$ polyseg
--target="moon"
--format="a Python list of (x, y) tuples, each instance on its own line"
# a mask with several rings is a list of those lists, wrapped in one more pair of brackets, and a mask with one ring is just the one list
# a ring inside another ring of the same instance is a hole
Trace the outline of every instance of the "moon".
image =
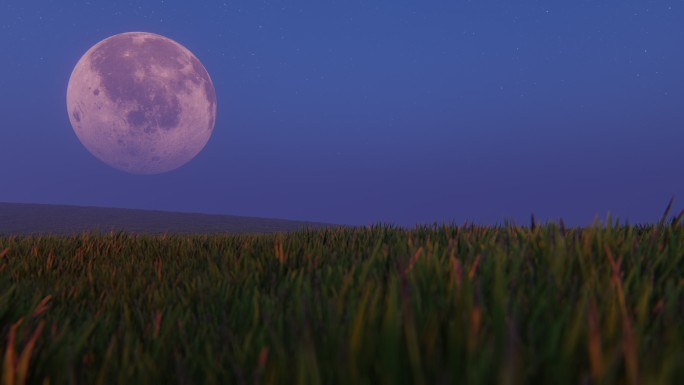
[(211, 78), (201, 62), (184, 46), (164, 36), (145, 32), (128, 32), (109, 37), (92, 46), (80, 59), (73, 70), (67, 88), (67, 107), (71, 124), (77, 137), (87, 150), (103, 162), (117, 169), (136, 174), (153, 174), (166, 172), (178, 168), (193, 159), (205, 146), (214, 131), (216, 115), (216, 94)]

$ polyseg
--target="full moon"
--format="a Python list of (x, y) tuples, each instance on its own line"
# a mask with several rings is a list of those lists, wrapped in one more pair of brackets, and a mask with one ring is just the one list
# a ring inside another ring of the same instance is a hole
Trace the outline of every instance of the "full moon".
[(214, 129), (216, 114), (216, 96), (214, 87), (207, 71), (197, 58), (186, 48), (171, 39), (156, 34), (141, 32), (130, 32), (115, 35), (101, 41), (88, 50), (80, 59), (72, 72), (67, 89), (67, 107), (71, 124), (80, 141), (90, 153), (103, 162), (117, 169), (136, 174), (154, 174), (173, 170), (189, 162), (204, 148)]

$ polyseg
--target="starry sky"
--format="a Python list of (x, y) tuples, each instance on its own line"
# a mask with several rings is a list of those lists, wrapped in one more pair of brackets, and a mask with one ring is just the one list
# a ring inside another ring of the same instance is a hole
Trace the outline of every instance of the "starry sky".
[[(447, 222), (495, 224), (509, 221), (527, 225), (532, 212), (539, 221), (564, 219), (566, 224), (587, 225), (609, 214), (632, 223), (657, 221), (673, 195), (677, 212), (684, 204), (684, 1), (589, 1), (323, 0), (309, 1), (36, 1), (3, 0), (0, 4), (0, 201), (153, 209), (306, 220), (361, 226), (380, 222), (406, 226)], [(92, 45), (109, 36), (129, 31), (145, 31), (164, 35), (186, 46), (201, 60), (213, 80), (218, 100), (217, 123), (212, 137), (197, 158), (175, 171), (156, 175), (132, 175), (112, 168), (96, 159), (82, 146), (70, 125), (66, 105), (66, 89), (73, 66)]]

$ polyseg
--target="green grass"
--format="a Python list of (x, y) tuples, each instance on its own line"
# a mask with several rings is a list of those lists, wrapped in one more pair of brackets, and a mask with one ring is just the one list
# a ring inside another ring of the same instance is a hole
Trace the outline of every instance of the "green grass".
[(534, 227), (430, 226), (406, 229), (383, 226), (298, 231), (286, 234), (215, 236), (148, 236), (119, 233), (65, 237), (0, 237), (0, 348), (3, 354), (2, 375), (4, 383), (67, 384), (127, 383), (346, 384), (507, 384), (530, 383), (569, 384), (587, 383), (665, 384), (684, 383), (684, 227), (676, 221), (650, 226), (621, 226), (608, 219), (607, 224), (571, 230), (555, 224)]

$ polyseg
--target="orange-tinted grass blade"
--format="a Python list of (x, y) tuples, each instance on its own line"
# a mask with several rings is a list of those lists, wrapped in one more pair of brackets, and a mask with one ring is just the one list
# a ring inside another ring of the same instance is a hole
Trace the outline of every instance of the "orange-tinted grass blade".
[(42, 319), (38, 326), (33, 333), (23, 349), (18, 361), (16, 377), (16, 384), (21, 385), (25, 384), (27, 378), (31, 355), (36, 343), (42, 332), (46, 322)]
[(18, 328), (23, 322), (23, 318), (21, 318), (10, 327), (6, 349), (5, 354), (3, 369), (4, 374), (3, 378), (4, 384), (12, 385), (15, 384), (16, 370), (16, 353), (15, 349), (16, 337), (16, 332)]
[(600, 381), (603, 376), (604, 371), (603, 358), (601, 343), (601, 337), (599, 321), (595, 302), (591, 300), (587, 314), (588, 332), (588, 345), (587, 343), (589, 359), (591, 373), (594, 383), (600, 383)]
[(451, 257), (452, 267), (452, 271), (456, 279), (457, 287), (459, 288), (461, 287), (462, 279), (462, 274), (463, 270), (461, 265), (460, 260), (453, 257)]
[(45, 312), (50, 308), (49, 302), (51, 301), (52, 297), (52, 295), (48, 295), (40, 301), (36, 307), (32, 315), (34, 318), (39, 316)]
[(157, 311), (154, 316), (153, 327), (153, 338), (157, 338), (159, 334), (161, 326), (163, 315), (161, 311)]
[(414, 265), (420, 257), (422, 255), (423, 249), (421, 246), (415, 253), (411, 259), (408, 266), (404, 271), (404, 275), (408, 274), (412, 269)]
[(254, 376), (255, 379), (254, 384), (261, 384), (263, 379), (264, 374), (269, 355), (269, 346), (264, 346), (261, 350), (258, 357), (257, 365), (255, 369)]
[(282, 264), (286, 261), (286, 256), (284, 252), (283, 243), (282, 239), (277, 239), (275, 243), (275, 254), (279, 262)]
[(480, 329), (481, 325), (482, 315), (481, 308), (477, 305), (471, 310), (470, 319), (470, 327), (468, 335), (468, 349), (470, 352), (474, 351), (476, 347)]
[(267, 346), (261, 349), (258, 360), (258, 365), (257, 367), (259, 371), (263, 371), (264, 370), (268, 360), (269, 352), (269, 347)]
[(475, 260), (472, 265), (468, 275), (470, 280), (472, 280), (476, 272), (481, 256), (481, 255), (478, 254)]

